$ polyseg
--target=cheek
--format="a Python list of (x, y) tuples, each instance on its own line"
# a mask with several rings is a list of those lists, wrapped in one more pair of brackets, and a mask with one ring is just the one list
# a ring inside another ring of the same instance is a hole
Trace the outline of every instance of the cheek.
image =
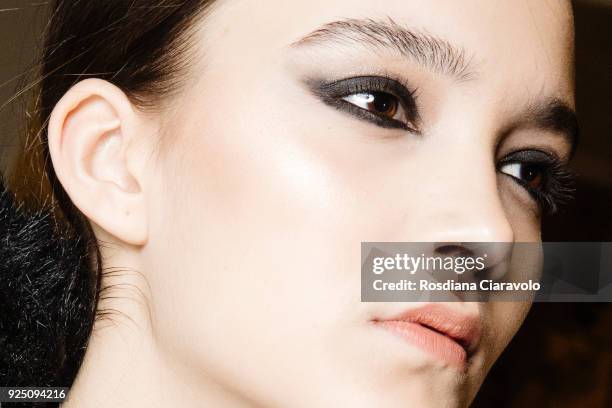
[(514, 301), (510, 302), (491, 302), (484, 305), (486, 312), (489, 317), (488, 322), (486, 342), (490, 345), (490, 349), (486, 359), (486, 364), (487, 370), (492, 366), (521, 326), (529, 311), (531, 304), (527, 302), (519, 302)]
[[(240, 120), (209, 117), (174, 127), (178, 139), (161, 162), (151, 217), (157, 221), (152, 227), (146, 256), (152, 275), (151, 282), (160, 342), (183, 360), (201, 367), (230, 384), (266, 390), (309, 372), (324, 381), (331, 356), (327, 346), (338, 331), (338, 322), (343, 320), (362, 321), (359, 309), (359, 247), (360, 227), (353, 214), (364, 214), (352, 200), (353, 195), (329, 169), (324, 154), (310, 154), (309, 146), (301, 143), (299, 126), (272, 126), (277, 122), (268, 115), (265, 121), (249, 115), (257, 115), (243, 109)], [(295, 390), (296, 384), (288, 383), (278, 389)], [(349, 304), (353, 314), (346, 313)], [(316, 389), (327, 389), (324, 383)]]
[(499, 195), (507, 218), (513, 230), (515, 242), (537, 242), (541, 241), (541, 217), (538, 206), (524, 189), (506, 176), (501, 174), (497, 176)]

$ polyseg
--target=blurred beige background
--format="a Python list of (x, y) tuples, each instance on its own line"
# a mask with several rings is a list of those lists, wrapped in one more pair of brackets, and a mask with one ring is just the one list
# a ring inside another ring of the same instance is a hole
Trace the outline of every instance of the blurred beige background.
[(16, 152), (18, 140), (22, 131), (24, 106), (25, 101), (21, 98), (17, 98), (15, 103), (11, 102), (22, 89), (31, 83), (34, 77), (36, 56), (39, 49), (38, 44), (43, 32), (46, 10), (44, 1), (12, 0), (0, 0), (0, 169), (4, 171)]

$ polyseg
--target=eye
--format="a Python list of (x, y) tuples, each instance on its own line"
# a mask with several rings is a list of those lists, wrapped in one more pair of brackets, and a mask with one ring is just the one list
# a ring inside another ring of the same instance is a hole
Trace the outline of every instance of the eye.
[(534, 149), (513, 152), (501, 160), (497, 166), (499, 172), (508, 176), (526, 190), (538, 204), (541, 210), (548, 213), (554, 213), (562, 205), (571, 200), (573, 192), (573, 175), (565, 163), (558, 159), (557, 155)]
[(505, 164), (500, 167), (500, 172), (504, 173), (516, 179), (520, 180), (530, 188), (540, 190), (544, 185), (546, 171), (540, 164), (530, 163), (511, 162)]
[(371, 92), (367, 93), (358, 93), (347, 96), (341, 99), (360, 108), (385, 118), (405, 122), (409, 121), (404, 109), (401, 105), (397, 97), (391, 94), (384, 92)]
[(383, 128), (402, 129), (418, 134), (419, 115), (417, 109), (415, 91), (409, 90), (407, 86), (391, 78), (379, 76), (360, 76), (330, 82), (309, 79), (305, 82), (312, 92), (328, 105), (357, 118), (374, 124)]

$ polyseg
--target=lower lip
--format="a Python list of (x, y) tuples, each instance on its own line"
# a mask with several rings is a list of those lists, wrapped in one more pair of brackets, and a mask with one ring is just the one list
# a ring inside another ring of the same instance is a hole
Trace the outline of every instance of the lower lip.
[(442, 361), (459, 368), (464, 369), (467, 363), (467, 354), (464, 348), (454, 340), (447, 336), (416, 323), (401, 321), (380, 321), (375, 324), (385, 329), (398, 336), (409, 343), (427, 352)]

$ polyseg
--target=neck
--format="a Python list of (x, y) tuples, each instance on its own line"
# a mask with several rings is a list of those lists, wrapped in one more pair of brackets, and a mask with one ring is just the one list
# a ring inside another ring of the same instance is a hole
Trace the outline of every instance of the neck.
[(157, 342), (152, 323), (153, 317), (142, 274), (127, 271), (119, 273), (115, 272), (105, 277), (104, 287), (113, 288), (111, 292), (104, 292), (98, 307), (100, 316), (94, 325), (82, 366), (62, 408), (120, 408), (177, 406), (186, 408), (206, 406), (243, 407), (251, 406), (213, 381), (201, 372), (175, 358)]

